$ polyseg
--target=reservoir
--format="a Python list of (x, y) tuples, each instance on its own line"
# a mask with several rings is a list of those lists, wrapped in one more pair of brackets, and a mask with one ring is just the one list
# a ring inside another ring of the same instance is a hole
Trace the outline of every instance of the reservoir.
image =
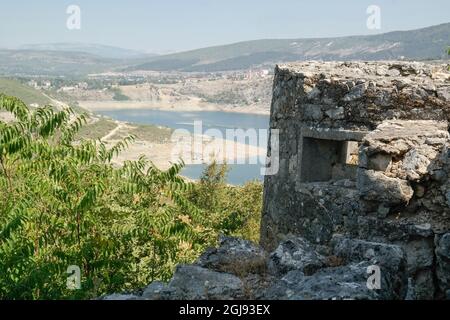
[[(224, 138), (226, 138), (226, 129), (254, 129), (256, 130), (269, 128), (269, 115), (263, 115), (239, 113), (216, 111), (197, 111), (193, 112), (140, 109), (134, 110), (112, 110), (98, 111), (97, 113), (104, 115), (117, 120), (140, 124), (149, 124), (163, 126), (175, 129), (184, 129), (194, 133), (194, 121), (202, 121), (203, 132), (209, 129), (216, 129), (222, 132)], [(248, 181), (254, 180), (258, 180), (262, 181), (263, 177), (260, 173), (261, 164), (229, 164), (228, 183), (233, 184), (243, 184)], [(206, 165), (187, 165), (182, 172), (183, 175), (192, 179), (199, 179)]]

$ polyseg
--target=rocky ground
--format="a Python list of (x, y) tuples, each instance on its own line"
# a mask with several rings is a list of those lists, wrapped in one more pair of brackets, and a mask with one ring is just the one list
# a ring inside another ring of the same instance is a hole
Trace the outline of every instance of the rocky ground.
[[(415, 299), (415, 293), (406, 274), (407, 262), (406, 253), (400, 246), (348, 238), (337, 234), (327, 246), (315, 245), (300, 237), (288, 237), (271, 253), (265, 252), (260, 246), (245, 240), (228, 237), (222, 237), (218, 248), (208, 249), (193, 265), (179, 265), (176, 269), (173, 277), (169, 283), (154, 282), (142, 290), (132, 293), (113, 294), (101, 298), (107, 300), (151, 300), (184, 299), (188, 300), (217, 299), (319, 300), (364, 299)], [(438, 245), (436, 251), (442, 259), (450, 259), (450, 234), (446, 234)], [(450, 300), (450, 291), (446, 297)]]

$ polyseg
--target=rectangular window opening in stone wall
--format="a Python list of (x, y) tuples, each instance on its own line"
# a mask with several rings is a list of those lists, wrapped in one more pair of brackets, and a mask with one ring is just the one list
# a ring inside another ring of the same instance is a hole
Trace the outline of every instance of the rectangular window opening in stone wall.
[(359, 143), (356, 141), (348, 141), (324, 139), (320, 139), (309, 137), (304, 137), (302, 145), (301, 174), (301, 182), (322, 182), (326, 181), (347, 179), (356, 180), (356, 175), (358, 164), (358, 155)]

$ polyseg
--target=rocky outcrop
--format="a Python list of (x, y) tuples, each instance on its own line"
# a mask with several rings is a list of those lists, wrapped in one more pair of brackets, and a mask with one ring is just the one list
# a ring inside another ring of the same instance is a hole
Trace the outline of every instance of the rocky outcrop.
[(210, 299), (215, 300), (220, 299), (224, 300), (235, 299), (241, 299), (245, 298), (244, 284), (238, 277), (228, 273), (218, 272), (197, 266), (185, 265), (179, 265), (175, 271), (174, 275), (167, 288), (166, 293), (166, 298), (175, 299), (201, 300)]
[[(181, 265), (176, 268), (173, 278), (168, 283), (154, 282), (144, 289), (142, 294), (125, 295), (115, 294), (102, 298), (109, 300), (123, 299), (128, 300), (150, 300), (187, 299), (192, 300), (215, 299), (288, 299), (292, 300), (331, 299), (403, 299), (406, 295), (407, 281), (404, 271), (406, 264), (405, 254), (400, 246), (369, 242), (341, 237), (336, 237), (331, 246), (317, 246), (300, 237), (292, 237), (282, 242), (274, 252), (267, 254), (256, 244), (236, 238), (223, 237), (218, 248), (209, 249), (194, 265)], [(253, 268), (243, 272), (228, 269), (230, 265), (248, 265), (250, 260), (260, 263), (262, 259), (267, 268)], [(379, 287), (371, 286), (371, 271), (375, 268), (379, 269), (379, 283)], [(246, 261), (239, 261), (243, 254)]]
[(302, 238), (293, 238), (282, 242), (274, 252), (270, 255), (268, 269), (270, 273), (276, 276), (282, 276), (291, 271), (296, 270), (308, 275), (315, 273), (319, 269), (325, 266), (325, 257), (315, 251), (313, 247), (309, 242)]
[[(371, 224), (373, 228), (366, 238), (392, 242), (401, 245), (406, 252), (408, 265), (407, 272), (411, 280), (415, 297), (421, 299), (432, 299), (437, 296), (445, 296), (445, 288), (440, 288), (435, 285), (434, 277), (441, 278), (435, 260), (435, 248), (434, 239), (442, 230), (450, 230), (450, 208), (444, 200), (448, 182), (441, 176), (448, 176), (449, 171), (447, 151), (450, 144), (447, 121), (416, 120), (412, 121), (398, 120), (385, 121), (363, 139), (360, 150), (357, 184), (362, 211), (359, 218), (361, 224)], [(383, 224), (399, 230), (404, 229), (405, 233), (400, 235), (388, 234)], [(375, 224), (368, 222), (370, 215), (378, 217)], [(362, 229), (358, 229), (359, 237), (363, 236)], [(440, 178), (440, 182), (435, 179), (436, 175)]]
[(265, 298), (271, 300), (346, 300), (350, 299), (361, 300), (369, 300), (382, 299), (385, 297), (367, 287), (367, 269), (369, 265), (366, 261), (361, 263), (351, 264), (345, 266), (330, 268), (325, 268), (310, 276), (306, 276), (300, 271), (291, 271), (267, 290)]
[(436, 236), (436, 265), (436, 270), (439, 288), (444, 293), (446, 298), (450, 300), (450, 232), (445, 234)]
[(372, 265), (380, 268), (381, 280), (381, 286), (384, 290), (383, 295), (383, 299), (401, 299), (405, 297), (407, 289), (407, 256), (402, 246), (382, 243), (372, 242), (356, 239), (351, 239), (339, 236), (332, 239), (333, 247), (333, 254), (341, 259), (346, 263), (357, 263), (360, 261), (367, 261)]
[(219, 240), (219, 247), (206, 250), (199, 258), (196, 264), (202, 267), (221, 272), (228, 272), (233, 274), (242, 276), (247, 274), (263, 272), (265, 268), (266, 252), (259, 246), (257, 246), (246, 240), (231, 237), (221, 236)]
[(441, 164), (436, 163), (446, 150), (450, 137), (448, 130), (448, 122), (441, 121), (416, 120), (412, 121), (396, 120), (388, 120), (379, 125), (376, 130), (371, 132), (363, 139), (359, 154), (358, 189), (362, 200), (371, 201), (388, 208), (407, 203), (411, 200), (415, 192), (418, 197), (423, 198), (427, 190), (426, 182), (433, 174), (435, 168), (443, 169)]

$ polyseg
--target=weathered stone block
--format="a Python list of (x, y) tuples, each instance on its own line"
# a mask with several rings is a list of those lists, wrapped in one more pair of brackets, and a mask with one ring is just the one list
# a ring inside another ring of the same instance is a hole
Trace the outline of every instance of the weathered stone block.
[(281, 276), (292, 270), (298, 270), (308, 275), (312, 274), (325, 265), (326, 258), (316, 252), (312, 245), (303, 238), (298, 237), (289, 239), (281, 243), (275, 251), (270, 256), (268, 264), (268, 269), (270, 273), (277, 276)]
[(219, 240), (219, 247), (206, 250), (199, 258), (196, 263), (198, 265), (202, 267), (221, 272), (226, 272), (241, 276), (251, 273), (263, 272), (266, 265), (266, 252), (259, 246), (249, 241), (233, 237), (221, 236)]
[(333, 254), (343, 259), (346, 263), (365, 260), (396, 272), (404, 271), (406, 267), (406, 257), (405, 253), (400, 246), (396, 245), (373, 242), (357, 239), (352, 239), (339, 236), (337, 236), (332, 239)]
[(407, 258), (407, 269), (410, 274), (413, 274), (422, 269), (431, 269), (433, 265), (434, 261), (434, 247), (432, 239), (428, 238), (423, 238), (421, 239), (413, 239), (409, 241), (405, 242), (398, 243), (405, 250)]
[(436, 273), (440, 290), (443, 292), (450, 290), (450, 233), (446, 233), (442, 235), (437, 235), (435, 241), (436, 247), (435, 251), (436, 253)]
[(392, 163), (392, 156), (388, 154), (378, 153), (377, 154), (369, 158), (367, 166), (367, 169), (372, 170), (379, 171), (383, 171), (383, 172), (387, 171), (390, 167)]
[(300, 271), (292, 271), (268, 288), (264, 297), (265, 299), (296, 300), (365, 300), (388, 299), (398, 299), (399, 297), (389, 289), (383, 287), (384, 279), (380, 290), (369, 289), (367, 285), (368, 274), (367, 271), (370, 264), (367, 262), (360, 262), (341, 267), (327, 268), (321, 270), (310, 276), (306, 276)]
[(434, 299), (435, 295), (435, 291), (433, 275), (433, 271), (430, 269), (424, 269), (426, 270), (421, 270), (415, 274), (413, 281), (414, 290), (415, 294), (415, 299), (420, 300), (430, 300)]
[(194, 300), (206, 300), (204, 299), (215, 300), (245, 299), (244, 283), (239, 278), (231, 274), (212, 271), (198, 266), (184, 265), (179, 265), (176, 269), (173, 277), (168, 286), (173, 290), (171, 299)]
[(407, 181), (397, 178), (387, 177), (384, 173), (377, 171), (360, 169), (358, 173), (357, 187), (361, 198), (368, 201), (375, 201), (384, 203), (389, 206), (392, 205), (396, 205), (408, 202), (412, 198), (414, 191)]

